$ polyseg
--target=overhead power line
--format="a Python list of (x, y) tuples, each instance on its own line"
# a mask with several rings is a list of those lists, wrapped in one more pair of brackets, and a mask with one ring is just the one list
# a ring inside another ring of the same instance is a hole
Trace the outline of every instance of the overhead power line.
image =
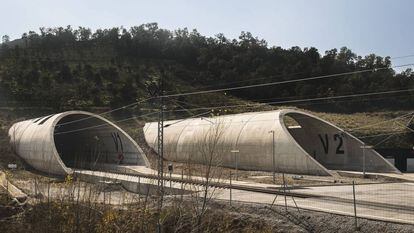
[(305, 106), (324, 105), (335, 104), (342, 103), (346, 103), (365, 102), (374, 102), (382, 100), (390, 100), (391, 98), (395, 98), (407, 95), (403, 93), (401, 94), (396, 94), (391, 96), (385, 97), (386, 96), (372, 97), (363, 99), (359, 99), (345, 100), (347, 99), (339, 100), (335, 100), (332, 102), (318, 102), (302, 103), (298, 103), (294, 105), (296, 106)]
[[(406, 89), (402, 90), (395, 90), (378, 92), (366, 93), (355, 94), (349, 95), (336, 96), (324, 97), (313, 98), (294, 100), (280, 101), (266, 102), (262, 103), (242, 104), (237, 105), (219, 106), (201, 107), (195, 108), (185, 109), (181, 106), (182, 110), (171, 110), (165, 112), (180, 112), (184, 111), (187, 112), (191, 112), (191, 110), (207, 110), (223, 108), (249, 107), (260, 107), (267, 104), (275, 104), (296, 103), (323, 100), (330, 100), (346, 98), (357, 97), (368, 96), (388, 94), (399, 93), (414, 91), (414, 89)], [(123, 106), (119, 108), (96, 115), (102, 115), (106, 114), (130, 107), (145, 101), (152, 99), (153, 98), (147, 98), (147, 99), (127, 105)], [(61, 126), (82, 121), (89, 119), (95, 116), (91, 116), (84, 118), (56, 125)], [(72, 130), (73, 133), (79, 130)], [(56, 134), (60, 134), (64, 132), (60, 132)], [(350, 130), (355, 130), (359, 128), (357, 128)], [(88, 126), (87, 129), (91, 129)], [(148, 115), (145, 114), (141, 116)], [(408, 115), (413, 113), (409, 113)], [(149, 115), (152, 113), (148, 114)], [(389, 120), (390, 121), (393, 119)], [(378, 124), (380, 123), (375, 123)]]
[(383, 133), (374, 135), (362, 136), (357, 138), (370, 138), (374, 137), (387, 136), (391, 135), (404, 134), (409, 132), (406, 131), (396, 131), (398, 132), (388, 133)]
[[(399, 90), (387, 91), (371, 93), (365, 93), (349, 95), (341, 96), (323, 97), (319, 98), (282, 101), (270, 102), (257, 104), (256, 106), (249, 106), (252, 107), (259, 107), (265, 104), (280, 103), (297, 102), (301, 102), (319, 100), (334, 99), (355, 97), (366, 96), (379, 95), (393, 93), (399, 93), (403, 92), (414, 91), (414, 87), (413, 89)], [(170, 124), (165, 125), (165, 128), (181, 122), (190, 118), (198, 117), (201, 116), (206, 115), (211, 112), (209, 111), (198, 114), (194, 114), (189, 111), (192, 110), (201, 110), (223, 108), (229, 108), (246, 106), (251, 104), (244, 104), (242, 105), (219, 106), (209, 107), (202, 107), (190, 109), (186, 109), (180, 105), (181, 110), (176, 110), (164, 111), (167, 112), (181, 112), (183, 111), (188, 113), (192, 116), (177, 121)], [(395, 118), (369, 125), (366, 125), (362, 127), (350, 129), (346, 130), (351, 132), (360, 129), (367, 127), (373, 126), (386, 123), (394, 120), (409, 116), (414, 114), (414, 112), (411, 112)], [(110, 125), (108, 122), (103, 124), (95, 125), (78, 129), (77, 129), (55, 133), (55, 135), (71, 133), (92, 129), (105, 126)], [(112, 122), (114, 123), (118, 123), (137, 118), (154, 114), (159, 112), (153, 112), (145, 114), (124, 119), (117, 121)], [(364, 137), (359, 137), (362, 138), (375, 137), (379, 136), (388, 135), (390, 134), (380, 134), (378, 135), (371, 135)], [(92, 116), (87, 118), (94, 117)]]
[(97, 115), (99, 116), (106, 115), (106, 114), (121, 110), (128, 108), (149, 100), (154, 98), (152, 97), (140, 101), (129, 104), (115, 109), (98, 114), (96, 114), (93, 116), (91, 116), (83, 118), (76, 120), (71, 121), (55, 125), (57, 126), (61, 126), (70, 124), (79, 122), (93, 118)]
[(167, 95), (163, 95), (162, 97), (174, 97), (194, 95), (203, 94), (213, 93), (227, 91), (239, 90), (252, 88), (261, 87), (271, 86), (290, 83), (301, 82), (306, 81), (323, 79), (337, 77), (345, 76), (353, 74), (357, 74), (371, 72), (375, 72), (380, 70), (384, 70), (394, 68), (398, 68), (402, 67), (413, 66), (414, 64), (414, 63), (408, 63), (410, 64), (406, 64), (390, 67), (375, 68), (356, 71), (347, 72), (334, 74), (317, 76), (311, 77), (292, 80), (288, 80), (275, 82), (272, 82), (257, 84), (241, 86), (225, 88), (216, 89), (201, 91), (190, 92), (184, 93), (171, 94)]
[[(276, 75), (273, 75), (265, 77), (248, 79), (244, 79), (244, 80), (228, 82), (220, 84), (203, 86), (203, 88), (214, 87), (226, 86), (228, 85), (242, 83), (250, 82), (259, 80), (272, 79), (278, 77), (286, 77), (293, 76), (306, 73), (308, 72), (295, 72), (297, 73), (292, 73), (286, 74), (280, 73)], [(411, 55), (407, 55), (392, 57), (389, 59), (394, 60), (408, 58), (414, 57), (414, 54), (409, 54)], [(313, 68), (312, 66), (311, 68)], [(397, 66), (396, 68), (398, 68)]]
[(393, 57), (389, 58), (393, 60), (397, 59), (401, 59), (414, 57), (414, 54), (408, 54), (410, 55), (405, 55)]
[[(92, 129), (101, 127), (111, 125), (110, 123), (102, 123), (104, 124), (94, 125), (87, 127), (71, 130), (58, 132), (53, 135), (56, 135), (71, 133), (78, 132), (80, 131)], [(140, 117), (148, 116), (159, 112), (152, 112), (150, 113), (144, 114), (137, 116), (132, 117), (120, 120), (111, 122), (112, 123), (119, 123), (130, 120), (139, 118)]]
[[(398, 66), (388, 67), (369, 69), (357, 71), (318, 76), (312, 77), (293, 80), (287, 80), (283, 81), (266, 83), (234, 87), (217, 89), (212, 90), (200, 91), (185, 93), (181, 93), (169, 95), (164, 95), (159, 97), (174, 97), (201, 94), (211, 93), (225, 91), (245, 89), (249, 88), (270, 86), (297, 82), (313, 80), (344, 76), (352, 74), (371, 72), (393, 68), (409, 66), (413, 66), (414, 62), (409, 64), (400, 65)], [(342, 96), (327, 97), (308, 99), (299, 100), (279, 101), (273, 102), (261, 103), (258, 105), (269, 104), (294, 103), (306, 101), (311, 101), (329, 99), (347, 98), (351, 97), (366, 96), (382, 94), (399, 93), (403, 92), (412, 91), (412, 88), (407, 90), (401, 90), (391, 91), (372, 93), (358, 94)], [(138, 104), (154, 98), (152, 97), (146, 99), (123, 106), (106, 112), (101, 113), (95, 115), (103, 115), (137, 105)], [(248, 106), (245, 104), (241, 105), (236, 105), (216, 107), (199, 108), (191, 109), (187, 109), (186, 111), (192, 110), (207, 109), (224, 108), (222, 107), (230, 108), (244, 106)], [(80, 119), (59, 124), (56, 126), (61, 126), (83, 121), (94, 117), (92, 116)]]
[[(224, 83), (209, 85), (201, 87), (203, 88), (220, 87), (226, 86), (229, 85), (243, 83), (250, 82), (254, 81), (261, 80), (271, 79), (279, 77), (287, 77), (308, 73), (306, 72), (295, 72), (297, 73), (283, 74), (281, 73), (274, 75), (264, 77), (248, 79), (241, 80), (237, 81), (233, 81)], [(194, 84), (195, 84), (195, 82), (191, 83)]]
[(206, 111), (208, 112), (204, 112), (199, 114), (191, 114), (190, 117), (184, 118), (172, 123), (168, 124), (167, 123), (164, 127), (166, 128), (184, 121), (189, 119), (198, 117), (203, 116), (208, 114), (212, 114), (211, 113), (210, 111)]
[(379, 122), (372, 124), (366, 125), (359, 127), (348, 130), (349, 131), (354, 131), (360, 129), (368, 128), (374, 126), (379, 125), (390, 122), (394, 121), (398, 119), (404, 118), (406, 117), (414, 114), (414, 112), (410, 112), (410, 113), (405, 114), (394, 118)]
[[(312, 101), (327, 100), (331, 100), (344, 98), (359, 97), (370, 96), (388, 94), (401, 93), (414, 91), (414, 88), (410, 89), (405, 89), (376, 92), (364, 93), (355, 94), (347, 95), (335, 96), (321, 97), (304, 99), (294, 100), (278, 101), (274, 101), (258, 103), (251, 103), (234, 105), (222, 106), (214, 106), (206, 107), (192, 108), (185, 110), (187, 111), (196, 110), (215, 109), (226, 108), (247, 107), (260, 107), (264, 105), (271, 104), (277, 104), (296, 103)], [(168, 112), (180, 112), (184, 110), (171, 110), (169, 111), (165, 111)]]
[[(391, 138), (397, 134), (399, 133), (395, 133), (393, 134), (392, 134), (380, 141), (375, 144), (374, 147), (375, 147), (383, 143)], [(414, 132), (414, 130), (409, 127), (408, 127), (412, 121), (414, 116), (411, 116), (408, 122), (404, 125), (402, 125), (406, 129), (411, 130), (409, 131)], [(394, 122), (396, 123), (401, 126), (398, 122)]]
[[(303, 106), (320, 105), (335, 104), (340, 103), (369, 102), (373, 102), (381, 100), (399, 97), (404, 97), (407, 95), (404, 93), (399, 93), (401, 94), (396, 94), (391, 96), (391, 97), (384, 96), (380, 96), (362, 99), (356, 99), (348, 100), (344, 99), (340, 100), (334, 100), (334, 102), (314, 102), (306, 103), (307, 102), (299, 103), (298, 103), (294, 106)], [(191, 108), (183, 110), (176, 110), (176, 112), (180, 112), (182, 111), (189, 112), (189, 110), (197, 110), (197, 108), (204, 108), (203, 106), (194, 104), (187, 102), (183, 101), (179, 101), (180, 103), (195, 107), (197, 107), (192, 109)], [(259, 102), (257, 104), (265, 103), (263, 104), (270, 103), (271, 102)], [(144, 109), (148, 111), (152, 111), (156, 109), (154, 109)], [(259, 99), (262, 100), (268, 100), (272, 98), (267, 98), (265, 99)], [(169, 99), (172, 101), (177, 102), (177, 100)], [(223, 105), (222, 108), (226, 108), (226, 105)], [(174, 110), (172, 111), (165, 111), (168, 112), (174, 112)], [(220, 106), (216, 106), (214, 107), (218, 107)], [(182, 106), (179, 107), (183, 108)], [(251, 103), (254, 104), (256, 103)], [(200, 109), (203, 110), (205, 109)]]

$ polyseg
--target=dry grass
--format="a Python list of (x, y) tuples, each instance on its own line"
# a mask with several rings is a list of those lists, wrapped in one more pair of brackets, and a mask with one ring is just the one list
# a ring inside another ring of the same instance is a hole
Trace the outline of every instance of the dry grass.
[[(156, 232), (158, 216), (154, 208), (148, 208), (141, 205), (129, 205), (122, 208), (104, 205), (90, 205), (90, 203), (82, 203), (53, 201), (49, 203), (43, 202), (26, 207), (16, 218), (0, 219), (0, 232), (94, 232), (98, 233), (115, 232)], [(184, 233), (191, 232), (272, 232), (273, 226), (269, 225), (266, 221), (251, 217), (247, 215), (243, 217), (232, 214), (224, 210), (217, 210), (209, 209), (206, 213), (200, 225), (196, 226), (196, 219), (193, 213), (191, 205), (183, 204), (172, 203), (164, 208), (161, 215), (163, 219), (163, 232), (171, 232)]]

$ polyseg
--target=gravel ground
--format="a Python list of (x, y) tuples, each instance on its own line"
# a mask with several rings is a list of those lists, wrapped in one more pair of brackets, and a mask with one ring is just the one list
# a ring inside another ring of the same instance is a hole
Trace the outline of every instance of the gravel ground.
[[(234, 232), (239, 232), (247, 222), (252, 226), (265, 224), (271, 227), (271, 232), (355, 232), (355, 221), (352, 217), (307, 210), (298, 210), (294, 208), (288, 208), (287, 213), (282, 206), (274, 206), (271, 208), (267, 205), (242, 203), (234, 202), (232, 206), (229, 206), (228, 202), (211, 200), (209, 207), (210, 211), (224, 214), (231, 219), (231, 223), (235, 230)], [(359, 232), (414, 232), (414, 226), (362, 219), (358, 219)], [(36, 177), (39, 183), (51, 182), (58, 187), (63, 187), (65, 186), (60, 179), (51, 179), (43, 177), (40, 175), (25, 171), (16, 171), (12, 178), (15, 183), (27, 192), (29, 187), (32, 187), (30, 179)], [(14, 208), (6, 207), (8, 203), (1, 203), (0, 208), (0, 212), (7, 211), (3, 217), (9, 217), (10, 213), (14, 213)], [(117, 190), (113, 193), (114, 196), (121, 191)], [(166, 198), (166, 205), (172, 199)]]
[[(274, 232), (321, 232), (325, 233), (338, 232), (356, 232), (355, 227), (355, 219), (351, 217), (314, 211), (302, 210), (299, 211), (294, 208), (288, 208), (287, 213), (283, 207), (279, 206), (274, 206), (271, 208), (265, 205), (259, 205), (240, 203), (234, 203), (232, 207), (225, 203), (215, 201), (211, 204), (211, 208), (226, 210), (227, 211), (236, 218), (244, 218), (247, 216), (259, 219), (264, 220), (269, 224), (273, 226)], [(414, 232), (414, 225), (399, 224), (363, 219), (358, 219), (359, 232), (365, 232), (369, 233), (380, 232)]]

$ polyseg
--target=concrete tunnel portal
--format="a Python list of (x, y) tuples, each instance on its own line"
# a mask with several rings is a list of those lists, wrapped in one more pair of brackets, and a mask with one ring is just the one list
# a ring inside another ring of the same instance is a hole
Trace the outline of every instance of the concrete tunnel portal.
[(26, 161), (30, 165), (38, 170), (49, 173), (62, 175), (72, 173), (74, 169), (102, 170), (108, 167), (113, 167), (120, 164), (149, 167), (149, 163), (144, 153), (134, 140), (125, 132), (113, 123), (98, 115), (80, 111), (70, 111), (15, 123), (10, 129), (9, 134), (12, 145), (15, 149), (16, 153)]
[[(200, 152), (200, 139), (205, 139), (207, 134), (220, 124), (223, 131), (216, 147), (220, 152), (217, 164), (221, 166), (247, 170), (266, 171), (273, 171), (297, 174), (320, 175), (331, 175), (331, 170), (362, 171), (363, 161), (361, 146), (364, 144), (354, 136), (330, 123), (308, 113), (287, 109), (274, 111), (260, 112), (253, 112), (208, 118), (198, 118), (170, 121), (165, 121), (164, 136), (164, 153), (165, 159), (173, 161), (198, 163), (202, 164), (205, 159)], [(104, 169), (118, 164), (149, 167), (149, 162), (142, 150), (133, 139), (120, 128), (101, 116), (81, 111), (70, 111), (15, 123), (9, 130), (10, 141), (17, 154), (35, 169), (48, 173), (63, 175), (72, 173), (74, 169)], [(366, 163), (365, 168), (367, 172), (400, 172), (373, 149), (366, 149), (365, 153)], [(157, 146), (157, 121), (145, 125), (144, 134), (147, 144), (155, 150)], [(272, 140), (270, 131), (274, 132), (274, 140)], [(234, 150), (240, 151), (236, 154), (230, 152)], [(272, 147), (276, 148), (273, 156)]]
[[(205, 160), (200, 152), (198, 139), (203, 138), (220, 125), (222, 137), (218, 140), (217, 147), (221, 154), (218, 162), (220, 166), (250, 170), (286, 172), (284, 173), (315, 175), (331, 175), (331, 170), (363, 171), (363, 153), (365, 153), (365, 168), (367, 172), (387, 172), (400, 173), (397, 169), (373, 149), (361, 149), (363, 142), (347, 132), (330, 123), (308, 113), (289, 109), (260, 112), (253, 112), (208, 118), (198, 118), (170, 121), (165, 122), (165, 125), (172, 125), (164, 129), (164, 156), (169, 160), (180, 162), (186, 162), (190, 161), (202, 164)], [(157, 122), (146, 123), (144, 130), (145, 139), (150, 147), (157, 149)], [(274, 141), (269, 133), (273, 131), (275, 137)], [(273, 157), (272, 146), (276, 149)], [(236, 155), (230, 151), (237, 151)]]
[[(139, 157), (137, 151), (134, 150), (135, 145), (131, 145), (131, 141), (121, 132), (101, 119), (80, 114), (73, 114), (64, 117), (57, 122), (54, 135), (54, 142), (58, 153), (64, 164), (68, 167), (73, 168), (94, 169), (101, 164), (119, 164), (132, 165), (139, 164)], [(74, 122), (69, 125), (68, 122)]]
[[(284, 114), (284, 115), (282, 120), (289, 133), (300, 147), (307, 152), (308, 155), (329, 170), (343, 170), (358, 171), (362, 170), (362, 156), (361, 142), (356, 138), (342, 130), (331, 124), (311, 116), (295, 112), (294, 112)], [(384, 162), (386, 166), (387, 161), (380, 156), (373, 156), (376, 152), (370, 149), (368, 157), (367, 162), (369, 167), (375, 162)]]

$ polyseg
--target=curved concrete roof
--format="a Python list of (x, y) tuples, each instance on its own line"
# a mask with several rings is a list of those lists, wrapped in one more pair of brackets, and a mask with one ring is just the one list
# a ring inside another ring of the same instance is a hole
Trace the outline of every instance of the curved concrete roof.
[[(211, 143), (215, 136), (218, 140), (215, 148), (218, 152), (216, 163), (222, 166), (231, 167), (237, 167), (241, 169), (251, 170), (272, 171), (301, 174), (322, 175), (330, 175), (330, 169), (362, 171), (362, 142), (355, 137), (330, 123), (310, 114), (294, 110), (286, 109), (277, 111), (255, 112), (208, 118), (197, 118), (182, 120), (168, 121), (164, 123), (164, 154), (166, 159), (183, 162), (205, 163), (205, 145)], [(366, 171), (375, 172), (400, 172), (373, 149), (365, 149)], [(145, 124), (144, 131), (146, 142), (155, 150), (157, 146), (157, 121)], [(287, 126), (285, 115), (293, 119), (294, 125)], [(275, 148), (275, 164), (273, 169), (273, 144)], [(275, 139), (273, 143), (271, 130), (275, 132)], [(232, 154), (232, 149), (240, 151)]]
[[(90, 156), (90, 151), (93, 149), (90, 140), (99, 140), (102, 146), (106, 151), (101, 151), (100, 154), (105, 154), (106, 162), (115, 162), (116, 154), (118, 152), (113, 149), (113, 142), (111, 137), (111, 133), (118, 133), (123, 142), (123, 146), (125, 149), (125, 162), (137, 165), (149, 166), (149, 162), (141, 149), (133, 139), (119, 127), (102, 117), (88, 112), (80, 111), (69, 111), (65, 112), (19, 122), (13, 125), (9, 130), (10, 141), (16, 153), (30, 165), (36, 169), (46, 173), (62, 175), (73, 173), (73, 169), (67, 166), (62, 158), (63, 154), (68, 162), (70, 160), (70, 156), (72, 156), (74, 144), (80, 139), (84, 142), (90, 139), (88, 143), (84, 144), (85, 153), (79, 156)], [(95, 162), (103, 158), (97, 158)]]

